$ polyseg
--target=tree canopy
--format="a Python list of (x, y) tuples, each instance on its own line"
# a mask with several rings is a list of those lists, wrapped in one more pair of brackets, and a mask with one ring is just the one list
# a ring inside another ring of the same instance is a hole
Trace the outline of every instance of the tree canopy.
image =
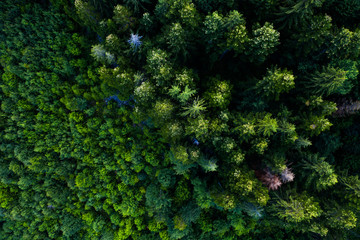
[(161, 240), (310, 239), (359, 239), (360, 195), (360, 83), (360, 2), (352, 0), (242, 0), (2, 0), (0, 6), (0, 239), (35, 239)]

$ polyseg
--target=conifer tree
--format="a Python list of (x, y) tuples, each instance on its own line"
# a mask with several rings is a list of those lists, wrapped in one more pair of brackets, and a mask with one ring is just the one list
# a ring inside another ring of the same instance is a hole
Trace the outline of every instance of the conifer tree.
[(295, 87), (294, 77), (292, 73), (286, 69), (282, 70), (280, 69), (274, 68), (268, 70), (266, 75), (257, 83), (256, 88), (261, 94), (261, 95), (269, 97), (275, 97), (275, 100), (279, 100), (280, 93), (287, 92)]
[(314, 184), (316, 190), (322, 190), (327, 188), (337, 183), (338, 182), (337, 177), (338, 179), (337, 175), (331, 165), (324, 160), (326, 159), (317, 155), (307, 155), (307, 160), (304, 161), (304, 169), (310, 170), (311, 171), (306, 177), (306, 184)]
[(334, 93), (341, 88), (346, 80), (346, 71), (328, 66), (327, 68), (323, 67), (322, 72), (318, 71), (313, 74), (313, 75), (309, 77), (309, 81), (306, 83), (305, 87), (308, 88), (311, 93), (316, 95), (323, 96), (327, 96)]
[(318, 202), (316, 202), (314, 198), (309, 196), (304, 192), (293, 196), (289, 196), (289, 200), (279, 199), (273, 207), (276, 215), (288, 222), (293, 222), (297, 223), (298, 222), (307, 221), (317, 217), (321, 216), (322, 212)]

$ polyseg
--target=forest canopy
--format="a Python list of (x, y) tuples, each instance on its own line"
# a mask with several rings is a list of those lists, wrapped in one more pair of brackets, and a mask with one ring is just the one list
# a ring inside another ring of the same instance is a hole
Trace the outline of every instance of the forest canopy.
[(359, 239), (360, 195), (360, 1), (352, 0), (29, 0), (1, 0), (0, 8), (0, 239), (65, 240), (87, 239), (108, 240), (184, 240)]

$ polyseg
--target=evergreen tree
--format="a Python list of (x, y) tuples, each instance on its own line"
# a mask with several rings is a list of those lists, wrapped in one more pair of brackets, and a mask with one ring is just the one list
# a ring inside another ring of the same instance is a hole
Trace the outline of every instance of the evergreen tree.
[(324, 95), (326, 96), (334, 93), (340, 89), (343, 85), (346, 80), (346, 71), (345, 71), (328, 66), (327, 68), (324, 67), (321, 72), (318, 71), (310, 77), (309, 76), (309, 81), (307, 82), (305, 87), (309, 89), (309, 91), (313, 94), (322, 96)]

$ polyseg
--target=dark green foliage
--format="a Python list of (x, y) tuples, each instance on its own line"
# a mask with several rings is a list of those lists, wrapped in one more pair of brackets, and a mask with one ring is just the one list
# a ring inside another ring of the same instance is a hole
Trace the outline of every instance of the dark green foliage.
[(335, 16), (336, 16), (336, 22), (350, 26), (356, 21), (359, 19), (360, 8), (360, 4), (358, 1), (354, 0), (346, 0), (342, 1), (330, 0), (329, 1), (325, 1), (324, 6), (326, 9), (328, 11)]
[(286, 5), (280, 7), (280, 12), (278, 13), (279, 17), (277, 20), (278, 21), (283, 24), (282, 27), (286, 27), (285, 26), (290, 28), (295, 27), (299, 24), (300, 21), (303, 21), (311, 17), (312, 13), (313, 15), (314, 8), (319, 7), (321, 7), (323, 3), (326, 0), (290, 0), (285, 2)]
[(163, 169), (162, 171), (161, 169), (158, 175), (158, 179), (162, 187), (167, 188), (172, 186), (176, 183), (175, 182), (174, 172), (169, 169)]
[(305, 155), (304, 165), (304, 169), (311, 171), (306, 176), (305, 184), (308, 185), (313, 184), (315, 188), (315, 189), (319, 191), (327, 188), (330, 187), (338, 182), (336, 172), (335, 174), (333, 167), (324, 160), (326, 159), (317, 155), (307, 155), (306, 157)]
[(339, 69), (338, 69), (331, 67), (324, 68), (326, 67), (324, 67), (321, 72), (317, 72), (311, 76), (309, 78), (309, 82), (305, 84), (307, 89), (308, 87), (311, 94), (323, 96), (323, 95), (327, 96), (341, 90), (340, 90), (343, 86), (344, 85), (346, 80), (347, 80), (346, 75), (346, 71)]

